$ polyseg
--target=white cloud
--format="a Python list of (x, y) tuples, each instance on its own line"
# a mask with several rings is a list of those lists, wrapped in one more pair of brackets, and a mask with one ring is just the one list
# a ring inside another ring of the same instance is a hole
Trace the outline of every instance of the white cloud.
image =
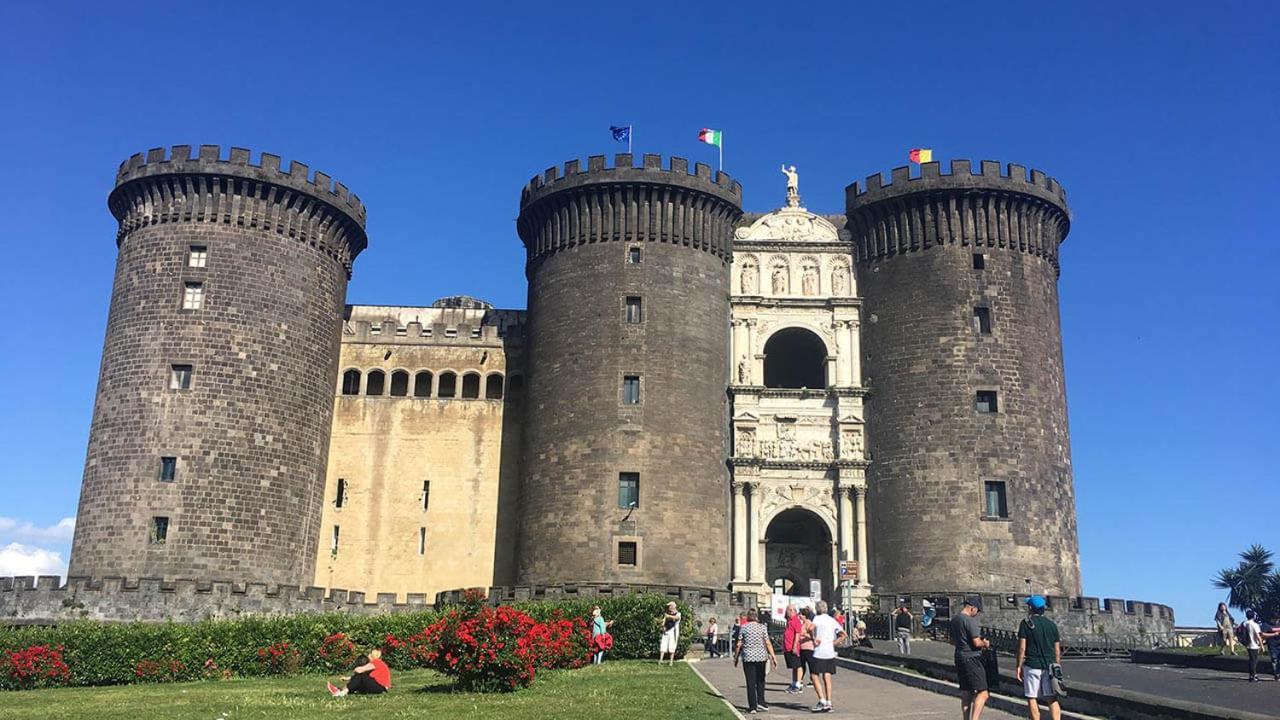
[(75, 518), (67, 517), (50, 526), (37, 526), (30, 522), (6, 517), (0, 517), (0, 541), (66, 542), (72, 540), (75, 524)]
[(65, 575), (67, 566), (61, 553), (14, 542), (0, 548), (0, 577), (14, 576)]

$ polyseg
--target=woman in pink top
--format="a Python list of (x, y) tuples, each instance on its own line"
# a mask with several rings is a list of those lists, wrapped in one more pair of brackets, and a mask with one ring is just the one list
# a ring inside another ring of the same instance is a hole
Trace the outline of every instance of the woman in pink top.
[[(802, 622), (802, 628), (798, 637), (799, 652), (804, 668), (810, 667), (815, 647), (813, 617), (813, 610), (807, 607), (800, 610), (799, 617)], [(798, 684), (802, 692), (806, 682), (802, 681)], [(809, 669), (809, 682), (812, 683), (812, 670)]]

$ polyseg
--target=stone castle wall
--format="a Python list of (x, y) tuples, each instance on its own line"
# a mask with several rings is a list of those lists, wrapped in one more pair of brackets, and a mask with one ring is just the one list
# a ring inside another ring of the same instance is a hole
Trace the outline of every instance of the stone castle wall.
[[(1085, 636), (1106, 635), (1114, 637), (1132, 637), (1171, 634), (1174, 629), (1175, 621), (1173, 608), (1160, 604), (1114, 598), (1072, 597), (1049, 595), (1046, 616), (1056, 622), (1066, 638)], [(953, 618), (960, 610), (965, 596), (980, 595), (984, 608), (977, 618), (983, 627), (1016, 632), (1022, 619), (1026, 617), (1025, 594), (1007, 594), (943, 592), (904, 594), (899, 596), (881, 595), (876, 598), (876, 608), (882, 617), (887, 617), (901, 602), (906, 601), (915, 617), (915, 629), (920, 632), (919, 620), (923, 613), (923, 600), (944, 597), (950, 599), (950, 613)], [(939, 628), (940, 637), (946, 639), (948, 625), (944, 622)]]
[[(283, 174), (278, 157), (263, 154), (259, 165), (250, 164), (248, 150), (234, 149), (223, 159), (217, 146), (202, 146), (194, 159), (186, 145), (135, 156), (122, 165), (108, 205), (119, 222), (117, 266), (71, 557), (71, 574), (89, 576), (219, 577), (251, 582), (302, 583), (311, 581), (329, 439), (341, 316), (352, 259), (366, 246), (363, 205), (342, 186), (296, 162)], [(194, 368), (188, 390), (171, 386), (172, 365)], [(195, 284), (204, 295), (199, 308), (184, 307), (184, 295)], [(161, 480), (161, 457), (176, 457), (176, 478)], [(167, 518), (167, 536), (162, 539), (154, 529), (155, 518)], [(193, 247), (205, 254), (199, 263), (192, 260)]]
[[(940, 175), (937, 162), (923, 164), (920, 178), (909, 178), (906, 167), (894, 171), (891, 185), (871, 176), (865, 190), (854, 184), (847, 189), (848, 214), (863, 295), (863, 373), (871, 392), (866, 404), (871, 463), (868, 478), (874, 584), (879, 592), (906, 593), (951, 585), (993, 591), (1028, 577), (1047, 594), (1075, 595), (1080, 592), (1079, 560), (1057, 294), (1058, 246), (1067, 233), (1069, 218), (1061, 186), (1036, 170), (1028, 180), (1025, 168), (1011, 164), (1007, 177), (996, 163), (982, 162), (981, 174), (971, 174), (968, 161), (955, 161), (949, 175)], [(984, 484), (989, 481), (1005, 484), (1007, 517), (985, 513)], [(983, 413), (974, 407), (977, 390), (997, 392), (997, 412)], [(975, 307), (990, 311), (990, 332), (984, 332), (975, 322)], [(984, 269), (975, 268), (975, 254), (981, 254)]]
[[(603, 157), (590, 158), (586, 172), (570, 161), (562, 178), (555, 167), (526, 187), (517, 227), (527, 249), (529, 289), (529, 371), (516, 581), (539, 584), (572, 581), (663, 583), (723, 587), (728, 581), (728, 490), (728, 274), (734, 222), (740, 214), (741, 187), (699, 163), (690, 175), (687, 161), (674, 157), (664, 169), (658, 156), (646, 155), (641, 167), (634, 167), (632, 155), (623, 154), (607, 169)], [(619, 473), (639, 473), (639, 506), (633, 510), (619, 506)], [(624, 378), (639, 377), (639, 403), (624, 398)], [(639, 322), (626, 322), (626, 298), (641, 299)], [(623, 543), (635, 543), (635, 564), (619, 562)], [(700, 508), (692, 522), (689, 509)]]

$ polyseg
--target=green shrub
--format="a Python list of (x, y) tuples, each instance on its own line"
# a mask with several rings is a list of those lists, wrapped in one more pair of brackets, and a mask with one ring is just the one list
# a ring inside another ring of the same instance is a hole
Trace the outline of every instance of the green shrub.
[[(667, 597), (651, 594), (640, 594), (609, 598), (564, 600), (516, 603), (515, 607), (526, 612), (541, 622), (555, 619), (557, 610), (564, 617), (590, 617), (591, 606), (600, 604), (603, 618), (614, 623), (608, 630), (614, 639), (614, 645), (607, 656), (614, 659), (648, 659), (658, 657), (659, 645)], [(682, 602), (677, 603), (682, 616), (678, 653), (682, 657), (689, 647), (696, 630), (696, 618), (692, 607)]]

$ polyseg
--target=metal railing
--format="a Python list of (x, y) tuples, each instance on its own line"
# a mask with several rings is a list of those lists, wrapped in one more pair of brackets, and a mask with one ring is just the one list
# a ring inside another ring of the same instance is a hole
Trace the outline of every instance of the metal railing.
[[(1176, 633), (1153, 633), (1145, 635), (1114, 636), (1101, 634), (1089, 635), (1063, 635), (1060, 640), (1063, 657), (1086, 658), (1129, 658), (1134, 650), (1144, 650), (1178, 646)], [(982, 627), (983, 636), (991, 640), (997, 651), (1016, 656), (1018, 644), (1018, 632), (987, 627)]]

